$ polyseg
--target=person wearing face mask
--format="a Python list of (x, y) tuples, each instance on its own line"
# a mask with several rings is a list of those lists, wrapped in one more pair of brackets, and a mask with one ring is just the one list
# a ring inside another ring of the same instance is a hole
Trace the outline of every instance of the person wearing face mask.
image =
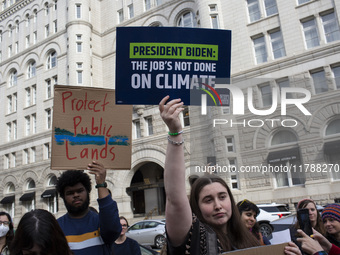
[(13, 225), (11, 217), (8, 213), (4, 212), (0, 212), (0, 255), (9, 255), (9, 247), (14, 236)]

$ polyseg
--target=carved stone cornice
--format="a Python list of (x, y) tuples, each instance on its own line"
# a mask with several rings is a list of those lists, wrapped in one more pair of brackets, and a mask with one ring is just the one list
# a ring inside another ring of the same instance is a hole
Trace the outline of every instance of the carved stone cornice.
[(26, 6), (30, 3), (34, 1), (35, 0), (23, 0), (19, 1), (5, 9), (4, 11), (0, 12), (0, 21), (4, 20), (13, 14), (14, 14), (18, 11)]

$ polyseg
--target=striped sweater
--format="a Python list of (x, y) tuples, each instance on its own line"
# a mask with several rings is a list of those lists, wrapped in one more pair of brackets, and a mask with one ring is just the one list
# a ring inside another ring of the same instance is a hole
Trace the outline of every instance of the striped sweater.
[(75, 255), (111, 255), (111, 244), (117, 239), (121, 232), (121, 226), (119, 218), (117, 205), (115, 201), (113, 201), (110, 195), (106, 197), (97, 200), (99, 205), (99, 214), (96, 213), (90, 210), (83, 218), (78, 219), (72, 218), (67, 214), (59, 218), (58, 222), (62, 229), (65, 235), (71, 249)]

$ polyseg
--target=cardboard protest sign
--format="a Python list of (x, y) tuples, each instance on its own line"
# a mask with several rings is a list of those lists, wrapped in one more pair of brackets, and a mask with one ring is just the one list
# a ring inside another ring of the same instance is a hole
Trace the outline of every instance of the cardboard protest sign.
[(229, 90), (224, 89), (222, 94), (214, 89), (217, 79), (229, 80), (230, 76), (231, 42), (231, 31), (211, 29), (170, 27), (117, 27), (116, 84), (116, 104), (150, 104), (157, 105), (164, 96), (168, 95), (172, 98), (181, 98), (186, 105), (201, 105), (201, 93), (208, 95), (208, 105), (221, 105), (224, 99), (229, 100)]
[(131, 169), (131, 144), (132, 110), (132, 106), (123, 106), (115, 104), (115, 91), (107, 89), (56, 85), (54, 95), (53, 119), (52, 132), (52, 144), (51, 169), (58, 169), (62, 170), (71, 169), (86, 169), (88, 164), (94, 160), (102, 163), (108, 169)]
[(264, 255), (262, 254), (271, 255), (284, 255), (284, 247), (289, 245), (287, 244), (289, 243), (281, 243), (283, 244), (271, 245), (262, 246), (251, 248), (228, 252), (222, 254), (235, 255)]

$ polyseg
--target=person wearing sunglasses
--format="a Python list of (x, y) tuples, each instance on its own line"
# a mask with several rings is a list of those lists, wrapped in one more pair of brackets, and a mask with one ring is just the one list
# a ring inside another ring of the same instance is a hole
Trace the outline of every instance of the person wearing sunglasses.
[(14, 236), (13, 225), (11, 217), (8, 213), (2, 211), (1, 213), (0, 211), (0, 255), (9, 255), (9, 247)]
[(113, 247), (113, 254), (116, 255), (141, 255), (141, 251), (138, 242), (130, 238), (125, 235), (128, 229), (129, 225), (127, 220), (124, 216), (120, 216), (120, 221), (122, 228), (121, 234), (118, 238), (113, 244), (112, 249)]

